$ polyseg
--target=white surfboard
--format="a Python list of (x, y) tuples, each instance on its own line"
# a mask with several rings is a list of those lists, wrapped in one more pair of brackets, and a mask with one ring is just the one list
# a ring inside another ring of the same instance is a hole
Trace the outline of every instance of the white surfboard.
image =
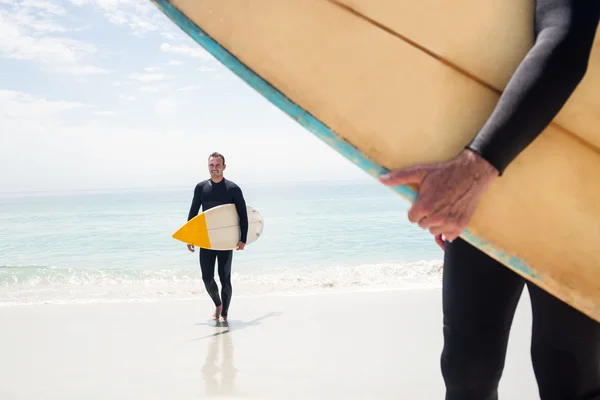
[[(197, 247), (201, 248), (217, 250), (231, 250), (235, 249), (240, 239), (240, 227), (238, 214), (234, 204), (227, 204), (212, 208), (197, 215), (182, 226), (174, 233), (172, 237), (187, 244), (192, 244)], [(262, 235), (264, 224), (263, 217), (257, 209), (247, 204), (248, 224), (248, 229), (246, 245), (253, 243)]]

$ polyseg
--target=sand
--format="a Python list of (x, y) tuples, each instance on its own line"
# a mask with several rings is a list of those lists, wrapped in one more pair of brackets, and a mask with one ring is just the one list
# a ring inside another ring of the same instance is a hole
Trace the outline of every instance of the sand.
[[(441, 325), (441, 295), (438, 289), (284, 296), (234, 297), (228, 327), (219, 326), (210, 319), (212, 304), (206, 299), (178, 301), (168, 300), (150, 303), (120, 303), (22, 306), (0, 308), (0, 377), (0, 400), (62, 399), (276, 399), (443, 399), (444, 387), (439, 368), (439, 356), (442, 344)], [(501, 399), (539, 399), (529, 356), (530, 314), (528, 294), (525, 290), (515, 320), (500, 392)]]

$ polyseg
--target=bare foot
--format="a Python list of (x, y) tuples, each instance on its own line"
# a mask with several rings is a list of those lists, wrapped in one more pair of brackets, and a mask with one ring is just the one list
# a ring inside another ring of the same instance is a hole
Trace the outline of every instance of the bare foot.
[(217, 320), (220, 316), (222, 308), (222, 306), (217, 306), (219, 307), (216, 307), (215, 311), (212, 316), (213, 321), (214, 320)]
[(221, 316), (220, 315), (219, 322), (227, 322), (227, 317)]

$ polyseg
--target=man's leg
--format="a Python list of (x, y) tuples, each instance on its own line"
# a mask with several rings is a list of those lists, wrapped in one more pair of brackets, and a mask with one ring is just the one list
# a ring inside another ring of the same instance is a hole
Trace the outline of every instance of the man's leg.
[(222, 305), (221, 300), (219, 297), (218, 287), (214, 279), (214, 271), (217, 254), (217, 251), (200, 248), (199, 255), (202, 277), (207, 292), (215, 304), (216, 309), (213, 318), (219, 318), (220, 310)]
[(533, 284), (528, 283), (528, 288), (532, 302), (533, 326), (531, 352), (532, 360), (539, 388), (541, 400), (557, 400), (561, 399), (584, 400), (600, 399), (600, 324), (544, 291)]
[(221, 314), (226, 320), (228, 313), (228, 311), (232, 295), (231, 273), (231, 269), (233, 254), (232, 249), (227, 251), (220, 251), (218, 255), (218, 271), (222, 288), (221, 293), (223, 304)]
[(498, 398), (497, 388), (503, 371), (508, 340), (515, 310), (521, 295), (524, 284), (523, 279), (499, 263), (459, 238), (451, 243), (446, 242), (443, 275), (443, 322), (444, 346), (441, 357), (441, 370), (447, 388), (445, 400), (494, 400)]

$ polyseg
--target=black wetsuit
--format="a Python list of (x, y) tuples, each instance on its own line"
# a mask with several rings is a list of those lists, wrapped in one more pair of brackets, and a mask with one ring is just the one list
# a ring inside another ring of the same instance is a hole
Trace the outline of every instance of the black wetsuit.
[[(240, 220), (240, 242), (247, 242), (248, 220), (245, 200), (242, 192), (238, 185), (231, 181), (224, 178), (220, 182), (216, 183), (209, 179), (201, 182), (196, 185), (188, 217), (188, 221), (196, 216), (200, 210), (205, 211), (217, 206), (225, 204), (235, 204)], [(220, 251), (200, 248), (199, 253), (199, 260), (204, 284), (209, 295), (217, 307), (222, 305), (222, 316), (227, 317), (229, 307), (232, 295), (231, 270), (233, 251), (229, 250)], [(218, 288), (214, 278), (214, 269), (218, 258), (218, 272), (222, 288), (221, 292), (222, 302), (219, 296)]]
[[(507, 344), (514, 313), (523, 288), (527, 284), (532, 304), (533, 320), (531, 355), (541, 400), (600, 399), (600, 324), (535, 286), (459, 238), (451, 243), (446, 242), (443, 276), (444, 347), (441, 358), (441, 367), (447, 389), (446, 400), (490, 400), (498, 398), (497, 388), (503, 371)], [(514, 74), (495, 110), (478, 135), (468, 147), (480, 154), (502, 173), (512, 160), (537, 137), (560, 110), (586, 72), (591, 48), (598, 23), (600, 0), (537, 0), (535, 12), (535, 44)]]

